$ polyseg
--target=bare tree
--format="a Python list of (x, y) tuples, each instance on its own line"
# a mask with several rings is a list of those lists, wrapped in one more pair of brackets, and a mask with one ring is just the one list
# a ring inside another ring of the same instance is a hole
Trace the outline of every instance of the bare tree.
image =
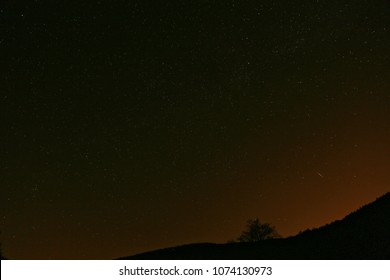
[(277, 232), (275, 228), (271, 224), (267, 223), (261, 223), (257, 217), (256, 219), (252, 220), (248, 220), (246, 228), (237, 240), (240, 242), (256, 242), (268, 239), (280, 238), (281, 237)]

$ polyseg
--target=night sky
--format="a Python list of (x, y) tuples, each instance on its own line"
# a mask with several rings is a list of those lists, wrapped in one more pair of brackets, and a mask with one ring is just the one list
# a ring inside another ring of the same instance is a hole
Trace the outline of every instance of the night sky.
[(390, 190), (390, 2), (386, 0), (236, 1), (106, 1), (27, 1), (22, 5), (10, 0), (0, 3), (0, 238), (5, 256), (12, 259), (110, 259), (159, 248), (197, 242), (225, 242), (239, 236), (248, 219), (259, 217), (261, 221), (272, 223), (283, 237), (339, 219)]

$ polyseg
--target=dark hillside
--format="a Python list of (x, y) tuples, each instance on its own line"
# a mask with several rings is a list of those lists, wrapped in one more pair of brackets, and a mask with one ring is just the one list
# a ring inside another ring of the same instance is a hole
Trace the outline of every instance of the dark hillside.
[(348, 215), (343, 219), (313, 230), (308, 230), (296, 236), (283, 239), (266, 240), (261, 242), (251, 243), (214, 244), (208, 243), (186, 245), (153, 251), (122, 258), (120, 259), (390, 259), (390, 193), (387, 193), (371, 203)]

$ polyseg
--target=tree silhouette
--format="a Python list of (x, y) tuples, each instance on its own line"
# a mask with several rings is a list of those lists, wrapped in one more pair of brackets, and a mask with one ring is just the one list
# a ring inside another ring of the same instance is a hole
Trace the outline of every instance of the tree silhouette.
[(246, 228), (247, 229), (243, 231), (240, 236), (237, 240), (240, 242), (256, 242), (268, 239), (280, 238), (281, 237), (277, 232), (275, 228), (268, 223), (261, 223), (257, 217), (256, 219), (252, 220), (248, 220)]

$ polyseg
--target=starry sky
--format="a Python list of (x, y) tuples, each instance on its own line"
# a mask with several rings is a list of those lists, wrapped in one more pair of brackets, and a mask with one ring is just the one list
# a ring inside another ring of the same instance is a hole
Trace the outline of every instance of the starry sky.
[(291, 1), (249, 0), (208, 1), (29, 1), (23, 4), (7, 0), (0, 3), (0, 173), (0, 240), (5, 256), (12, 259), (110, 259), (159, 248), (197, 242), (225, 242), (239, 236), (248, 219), (259, 217), (261, 221), (272, 223), (283, 237), (297, 234), (300, 230), (321, 226), (345, 215), (390, 190), (390, 5), (388, 0), (356, 0), (352, 1), (318, 0)]

